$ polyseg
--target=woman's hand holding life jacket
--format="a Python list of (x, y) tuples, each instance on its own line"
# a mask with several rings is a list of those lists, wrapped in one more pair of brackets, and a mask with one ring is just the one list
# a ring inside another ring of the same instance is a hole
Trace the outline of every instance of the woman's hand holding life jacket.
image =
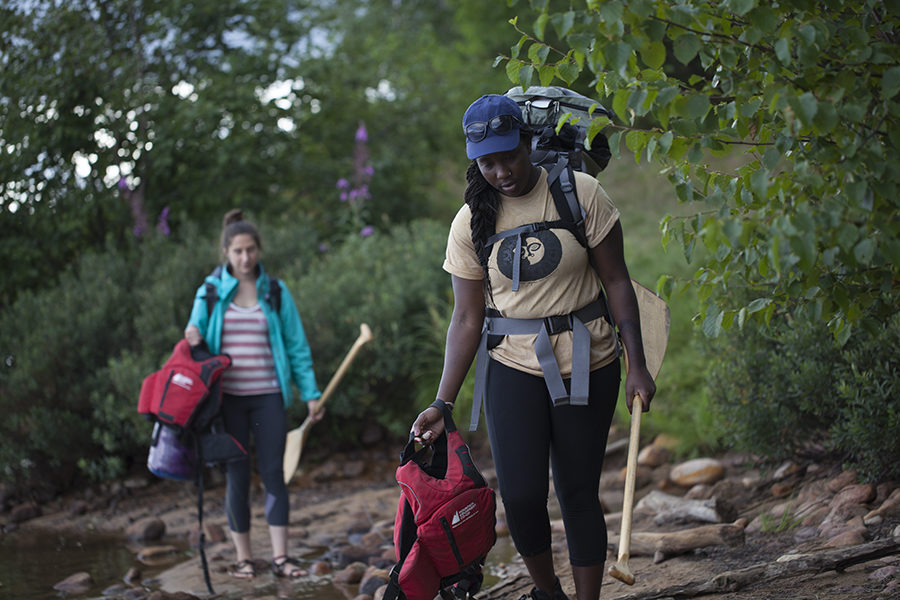
[(416, 442), (426, 446), (434, 442), (444, 431), (444, 422), (443, 415), (439, 409), (430, 406), (420, 413), (414, 422), (411, 431)]
[(194, 325), (190, 323), (185, 330), (185, 338), (191, 347), (197, 346), (203, 342), (203, 338), (198, 328)]

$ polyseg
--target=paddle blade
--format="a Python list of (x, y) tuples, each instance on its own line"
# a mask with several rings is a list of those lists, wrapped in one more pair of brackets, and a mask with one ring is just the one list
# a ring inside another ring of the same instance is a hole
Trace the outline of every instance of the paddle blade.
[(300, 427), (289, 431), (287, 435), (284, 455), (283, 466), (284, 480), (286, 484), (292, 479), (297, 469), (302, 450), (309, 433), (310, 422), (307, 418)]
[(647, 369), (655, 380), (659, 372), (666, 350), (670, 325), (670, 311), (664, 300), (647, 288), (632, 280), (639, 308), (641, 323), (641, 332)]

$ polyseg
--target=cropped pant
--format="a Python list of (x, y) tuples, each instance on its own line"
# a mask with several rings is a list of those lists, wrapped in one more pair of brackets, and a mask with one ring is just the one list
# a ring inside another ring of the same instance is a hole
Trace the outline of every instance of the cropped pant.
[[(223, 413), (225, 429), (249, 450), (250, 434), (252, 430), (255, 445), (258, 471), (264, 486), (266, 495), (265, 512), (268, 525), (285, 527), (288, 523), (289, 503), (288, 493), (283, 474), (283, 458), (286, 436), (286, 421), (281, 392), (252, 396), (234, 396), (225, 394), (223, 400)], [(244, 459), (227, 463), (226, 468), (227, 485), (226, 494), (226, 508), (229, 526), (232, 531), (242, 533), (250, 530), (250, 500), (249, 496), (251, 469), (249, 457)]]
[(547, 503), (549, 491), (548, 469), (551, 464), (555, 490), (562, 512), (571, 565), (588, 566), (604, 563), (607, 551), (607, 531), (599, 496), (599, 483), (606, 445), (620, 384), (620, 363), (616, 361), (591, 373), (589, 401), (587, 406), (553, 405), (543, 378), (513, 369), (491, 359), (487, 379), (485, 415), (500, 492), (506, 511), (507, 522), (517, 550), (523, 557), (535, 556), (549, 549), (551, 544), (551, 531)]

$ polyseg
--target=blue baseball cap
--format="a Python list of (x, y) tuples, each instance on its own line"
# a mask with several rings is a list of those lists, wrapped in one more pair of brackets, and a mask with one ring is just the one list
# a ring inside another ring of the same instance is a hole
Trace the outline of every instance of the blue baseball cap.
[[(473, 159), (497, 152), (505, 152), (513, 149), (518, 145), (520, 137), (521, 110), (515, 101), (503, 95), (489, 94), (481, 97), (470, 105), (463, 116), (462, 125), (465, 132), (472, 123), (484, 123), (485, 135), (481, 140), (474, 142), (466, 136), (466, 150), (468, 159)], [(497, 132), (488, 125), (491, 120), (502, 115), (509, 115), (515, 118), (514, 125), (502, 134)]]

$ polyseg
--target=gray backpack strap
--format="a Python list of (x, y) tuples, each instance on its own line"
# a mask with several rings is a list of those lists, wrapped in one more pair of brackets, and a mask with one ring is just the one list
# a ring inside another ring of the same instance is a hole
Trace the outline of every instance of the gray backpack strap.
[[(606, 309), (605, 303), (599, 299), (572, 313), (544, 318), (520, 319), (486, 315), (477, 354), (472, 413), (469, 431), (475, 431), (479, 420), (483, 398), (486, 390), (488, 357), (488, 335), (513, 335), (538, 334), (533, 346), (544, 376), (546, 386), (555, 406), (568, 404), (581, 406), (588, 405), (590, 365), (590, 334), (585, 324), (603, 316)], [(566, 389), (553, 348), (550, 336), (571, 330), (573, 332), (572, 367), (570, 390)]]

